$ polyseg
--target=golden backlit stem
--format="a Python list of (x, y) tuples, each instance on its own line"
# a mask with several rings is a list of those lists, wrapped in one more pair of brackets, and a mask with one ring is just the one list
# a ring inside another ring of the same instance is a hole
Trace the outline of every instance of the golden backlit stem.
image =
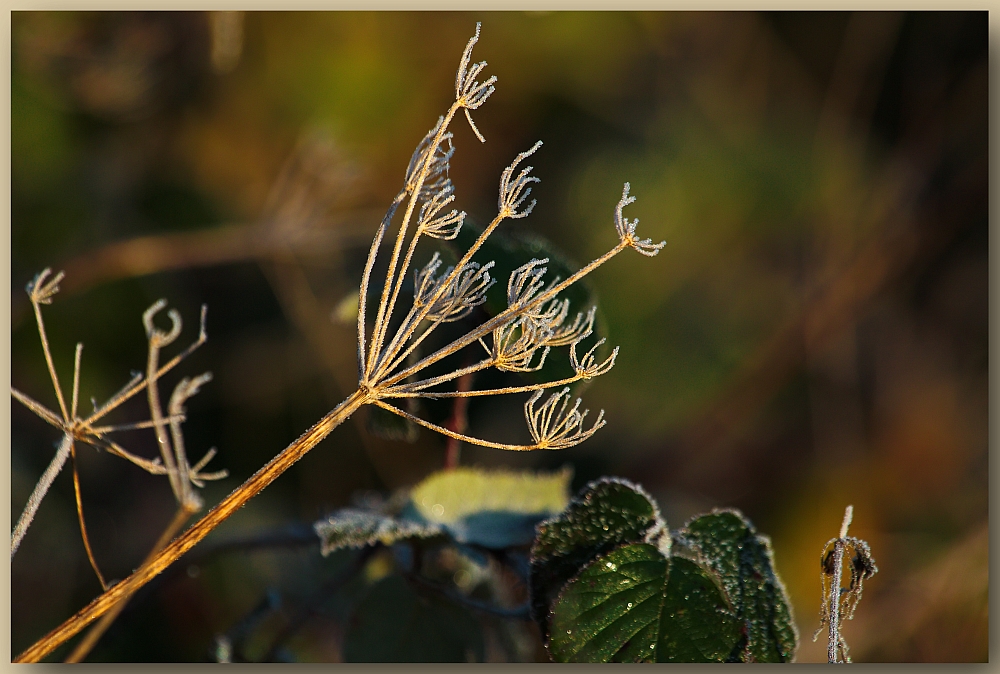
[[(409, 221), (415, 208), (423, 184), (445, 132), (460, 104), (456, 102), (449, 109), (439, 127), (438, 131), (428, 149), (426, 158), (415, 183), (397, 236), (385, 281), (378, 313), (372, 337), (371, 354), (376, 356), (381, 348), (399, 290), (412, 253), (412, 247), (397, 278), (396, 269)], [(389, 293), (394, 283), (391, 299)], [(369, 364), (370, 371), (373, 360)]]
[(216, 527), (238, 510), (314, 447), (361, 406), (371, 400), (368, 394), (359, 390), (350, 396), (251, 477), (202, 518), (129, 577), (115, 585), (19, 655), (13, 662), (37, 662), (89, 624), (109, 611), (124, 597), (130, 596), (198, 543)]

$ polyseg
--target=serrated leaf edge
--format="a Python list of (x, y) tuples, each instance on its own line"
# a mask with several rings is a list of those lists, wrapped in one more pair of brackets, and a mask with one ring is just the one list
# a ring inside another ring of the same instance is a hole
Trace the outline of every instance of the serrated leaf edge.
[[(645, 498), (651, 504), (653, 513), (653, 524), (644, 535), (644, 542), (650, 543), (647, 539), (653, 534), (658, 535), (667, 528), (666, 522), (661, 516), (657, 501), (639, 485), (624, 478), (616, 477), (602, 477), (585, 484), (578, 492), (576, 496), (572, 497), (566, 507), (560, 513), (539, 522), (536, 526), (536, 532), (543, 526), (554, 524), (561, 520), (565, 514), (575, 505), (584, 505), (586, 501), (584, 495), (603, 484), (619, 484), (633, 490)], [(534, 559), (534, 543), (531, 554)], [(666, 549), (670, 549), (669, 543)]]
[(763, 546), (770, 569), (770, 575), (775, 587), (787, 609), (794, 640), (794, 644), (788, 662), (794, 662), (798, 650), (800, 635), (794, 615), (794, 609), (783, 581), (777, 571), (770, 537), (759, 532), (749, 518), (737, 508), (716, 508), (706, 513), (701, 513), (691, 517), (674, 535), (677, 539), (676, 555), (700, 565), (706, 572), (722, 589), (722, 595), (735, 611), (730, 597), (721, 578), (695, 543), (685, 536), (691, 523), (702, 517), (721, 514), (731, 514), (737, 516), (747, 527), (748, 536), (754, 538)]

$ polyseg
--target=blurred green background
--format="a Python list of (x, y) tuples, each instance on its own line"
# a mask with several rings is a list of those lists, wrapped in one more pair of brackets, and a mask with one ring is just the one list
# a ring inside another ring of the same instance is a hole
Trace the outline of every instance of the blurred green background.
[[(616, 368), (586, 390), (587, 407), (606, 410), (607, 426), (583, 445), (557, 453), (516, 454), (465, 447), (462, 464), (547, 469), (572, 464), (575, 488), (603, 474), (637, 480), (659, 501), (672, 528), (714, 506), (738, 507), (771, 538), (802, 634), (798, 661), (825, 661), (825, 643), (809, 640), (818, 623), (820, 551), (836, 533), (846, 504), (856, 507), (852, 534), (868, 540), (880, 568), (845, 634), (857, 661), (984, 661), (987, 657), (988, 358), (987, 13), (14, 13), (12, 20), (12, 386), (55, 406), (24, 286), (42, 268), (66, 269), (63, 291), (45, 313), (57, 368), (68, 385), (75, 342), (84, 342), (81, 398), (103, 400), (146, 364), (141, 312), (162, 296), (186, 318), (182, 345), (195, 338), (199, 305), (207, 303), (209, 341), (166, 381), (211, 370), (216, 378), (188, 404), (187, 443), (193, 457), (214, 446), (231, 477), (204, 490), (209, 505), (220, 499), (348, 394), (356, 378), (354, 327), (337, 318), (340, 304), (356, 288), (372, 233), (397, 190), (414, 146), (452, 101), (456, 65), (477, 20), (484, 25), (474, 56), (499, 78), (496, 94), (474, 115), (485, 145), (458, 118), (452, 173), (460, 207), (480, 224), (493, 217), (500, 170), (538, 139), (536, 211), (510, 229), (540, 234), (580, 264), (614, 246), (613, 209), (628, 179), (641, 235), (668, 244), (653, 260), (625, 252), (592, 276), (611, 344), (622, 346)], [(321, 559), (315, 547), (285, 545), (187, 563), (140, 593), (93, 653), (93, 660), (177, 661), (210, 659), (213, 641), (270, 596), (292, 606), (336, 570), (337, 559)], [(413, 484), (443, 463), (444, 440), (425, 431), (413, 444), (372, 438), (361, 415), (342, 427), (201, 545), (309, 523), (366, 490), (386, 491)], [(63, 471), (12, 563), (12, 652), (18, 653), (100, 592), (78, 533), (71, 476)], [(140, 562), (174, 511), (167, 482), (84, 446), (78, 456), (83, 500), (95, 556), (108, 578), (123, 578)], [(55, 431), (12, 401), (12, 513), (15, 518), (54, 451)], [(337, 660), (350, 597), (341, 597), (315, 615), (291, 644), (296, 659)], [(490, 438), (521, 422), (520, 401), (476, 399), (469, 409), (469, 432)], [(157, 453), (152, 433), (134, 433), (127, 446), (148, 457)]]

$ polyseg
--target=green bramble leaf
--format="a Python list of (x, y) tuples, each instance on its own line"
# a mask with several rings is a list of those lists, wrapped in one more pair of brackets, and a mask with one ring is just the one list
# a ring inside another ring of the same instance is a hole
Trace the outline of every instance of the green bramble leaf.
[(625, 543), (643, 542), (666, 529), (652, 498), (636, 485), (618, 478), (603, 478), (585, 486), (564, 512), (538, 526), (536, 539), (531, 550), (530, 584), (531, 590), (532, 615), (542, 628), (543, 635), (547, 636), (549, 612), (553, 601), (568, 581), (575, 576), (594, 559)]
[(460, 543), (496, 548), (530, 544), (533, 537), (535, 525), (540, 521), (564, 509), (569, 501), (569, 486), (573, 472), (568, 468), (552, 473), (518, 472), (506, 470), (489, 470), (473, 468), (457, 468), (432, 474), (411, 490), (409, 506), (404, 510), (403, 518), (439, 527)]
[(678, 554), (684, 554), (688, 548), (721, 582), (737, 611), (737, 616), (745, 627), (740, 659), (749, 662), (789, 662), (794, 656), (798, 636), (786, 591), (774, 568), (773, 556), (769, 538), (758, 534), (750, 522), (736, 510), (718, 510), (695, 518), (678, 533)]
[(595, 559), (561, 593), (553, 610), (552, 629), (548, 647), (554, 660), (561, 662), (724, 662), (740, 637), (740, 625), (717, 583), (699, 565), (684, 559), (666, 557), (656, 546), (632, 543)]
[(345, 662), (482, 662), (484, 658), (483, 638), (480, 623), (469, 611), (449, 601), (419, 592), (398, 575), (390, 575), (372, 586), (351, 617), (344, 638), (343, 654)]
[(553, 660), (568, 662), (650, 661), (661, 662), (788, 662), (794, 657), (797, 636), (787, 595), (775, 571), (770, 544), (737, 510), (719, 510), (694, 518), (685, 528), (671, 534), (659, 516), (655, 502), (637, 486), (625, 481), (605, 478), (587, 486), (563, 514), (540, 525), (531, 558), (532, 615), (540, 624)]

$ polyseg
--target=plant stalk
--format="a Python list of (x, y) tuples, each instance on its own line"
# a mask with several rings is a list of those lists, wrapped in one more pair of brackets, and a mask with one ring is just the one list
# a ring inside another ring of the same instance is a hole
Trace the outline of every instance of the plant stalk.
[(832, 560), (833, 570), (833, 575), (829, 600), (828, 651), (828, 663), (832, 664), (845, 662), (840, 656), (842, 638), (840, 632), (840, 605), (843, 555), (847, 544), (846, 540), (849, 527), (853, 517), (853, 505), (847, 505), (838, 538), (834, 543)]
[(20, 517), (11, 536), (11, 559), (16, 552), (42, 501), (54, 480), (65, 464), (70, 455), (74, 440), (70, 433), (65, 433), (58, 447), (56, 454), (34, 488)]
[(832, 564), (834, 569), (829, 600), (828, 649), (828, 663), (832, 664), (841, 662), (838, 653), (841, 639), (839, 630), (840, 626), (840, 586), (842, 578), (842, 563), (845, 544), (842, 538), (834, 542)]
[(130, 596), (206, 537), (211, 531), (233, 514), (307, 453), (363, 405), (371, 401), (371, 395), (366, 391), (358, 390), (341, 403), (257, 472), (202, 518), (129, 577), (115, 585), (15, 658), (13, 662), (38, 662), (60, 645), (78, 633), (89, 624), (109, 611), (124, 598)]

